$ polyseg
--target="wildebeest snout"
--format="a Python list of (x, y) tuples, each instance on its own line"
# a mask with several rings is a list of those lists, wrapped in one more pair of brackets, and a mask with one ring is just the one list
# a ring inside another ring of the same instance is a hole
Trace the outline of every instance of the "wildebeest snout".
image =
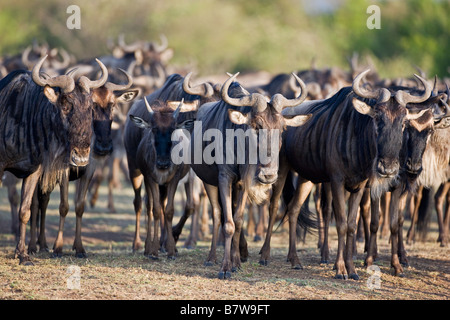
[(377, 167), (376, 169), (378, 174), (383, 177), (392, 177), (396, 175), (398, 173), (399, 169), (399, 163), (397, 160), (389, 161), (385, 159), (379, 159), (377, 163)]
[(73, 166), (77, 167), (81, 167), (85, 166), (89, 163), (89, 159), (90, 147), (82, 149), (80, 149), (76, 147), (75, 147), (71, 150), (70, 157), (70, 164)]

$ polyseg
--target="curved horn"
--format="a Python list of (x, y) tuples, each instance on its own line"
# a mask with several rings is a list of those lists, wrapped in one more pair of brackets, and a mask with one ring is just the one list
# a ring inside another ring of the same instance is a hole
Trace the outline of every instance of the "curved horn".
[(65, 49), (61, 48), (59, 51), (60, 54), (62, 58), (62, 61), (55, 60), (57, 59), (52, 60), (52, 64), (54, 68), (59, 69), (63, 69), (67, 68), (70, 64), (71, 60), (71, 58), (69, 54)]
[(108, 78), (108, 71), (106, 67), (100, 60), (96, 58), (95, 60), (96, 60), (100, 67), (102, 72), (102, 75), (100, 79), (93, 81), (92, 81), (88, 78), (85, 76), (80, 77), (79, 82), (80, 86), (86, 91), (89, 93), (90, 89), (95, 89), (100, 87), (104, 85), (106, 82)]
[(401, 90), (400, 90), (395, 94), (395, 98), (397, 102), (401, 105), (405, 106), (409, 103), (421, 103), (425, 101), (431, 96), (433, 88), (432, 87), (425, 79), (421, 77), (416, 74), (413, 75), (423, 84), (423, 85), (425, 89), (423, 94), (420, 96), (416, 96), (412, 95), (405, 91)]
[(192, 71), (185, 76), (185, 77), (183, 81), (183, 90), (187, 93), (191, 95), (197, 95), (205, 97), (211, 97), (214, 93), (214, 89), (209, 83), (205, 83), (192, 87), (190, 85), (190, 80), (192, 75)]
[(31, 45), (30, 45), (23, 51), (21, 59), (23, 64), (29, 69), (33, 67), (33, 61), (32, 63), (29, 59), (29, 55), (32, 49)]
[(65, 75), (59, 76), (53, 78), (43, 79), (40, 75), (40, 70), (43, 64), (47, 57), (46, 55), (40, 59), (38, 63), (33, 67), (32, 74), (32, 78), (35, 83), (40, 86), (45, 86), (47, 85), (51, 87), (60, 87), (64, 93), (68, 93), (73, 91), (75, 87), (74, 79), (70, 76)]
[(360, 83), (363, 77), (369, 72), (370, 72), (370, 69), (367, 69), (355, 77), (352, 84), (352, 88), (355, 93), (362, 98), (374, 99), (378, 99), (379, 97), (379, 93), (377, 92), (362, 91), (361, 88)]
[(118, 37), (118, 44), (120, 48), (126, 52), (130, 53), (142, 48), (142, 43), (141, 43), (138, 41), (133, 44), (129, 45), (126, 44), (124, 38), (124, 34), (120, 34)]
[(232, 76), (227, 80), (225, 82), (222, 87), (221, 92), (221, 96), (223, 101), (231, 105), (241, 107), (246, 106), (250, 106), (256, 109), (257, 112), (263, 112), (267, 107), (267, 103), (265, 98), (262, 94), (255, 93), (248, 95), (246, 95), (240, 98), (232, 98), (228, 95), (228, 91), (229, 87), (239, 74), (239, 72)]
[(155, 52), (160, 53), (167, 49), (168, 47), (168, 42), (167, 37), (163, 34), (160, 35), (161, 44), (159, 45), (153, 42), (151, 43)]
[[(291, 88), (295, 92), (297, 97), (293, 99), (287, 99), (281, 94), (276, 94), (272, 97), (270, 102), (277, 111), (281, 113), (284, 108), (291, 107), (301, 104), (306, 98), (308, 94), (307, 88), (304, 82), (293, 72), (290, 82)], [(299, 85), (299, 88), (294, 84), (293, 80), (294, 78)]]
[(124, 85), (120, 85), (112, 83), (113, 82), (107, 82), (104, 87), (111, 91), (116, 91), (125, 90), (129, 89), (132, 85), (133, 84), (133, 80), (130, 74), (120, 68), (118, 68), (127, 78), (128, 83)]
[(150, 115), (152, 115), (154, 112), (149, 103), (145, 95), (144, 97), (144, 101), (147, 109)]

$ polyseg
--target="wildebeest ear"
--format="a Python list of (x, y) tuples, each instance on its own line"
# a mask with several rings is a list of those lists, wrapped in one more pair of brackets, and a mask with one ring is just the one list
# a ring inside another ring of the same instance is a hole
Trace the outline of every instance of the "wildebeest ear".
[(356, 98), (353, 98), (352, 101), (353, 106), (355, 109), (357, 111), (362, 114), (374, 117), (375, 115), (373, 108), (364, 102)]
[(149, 128), (151, 127), (149, 123), (142, 119), (142, 118), (131, 115), (129, 115), (130, 118), (133, 123), (138, 127), (144, 129)]
[(446, 117), (437, 122), (435, 122), (434, 127), (434, 129), (445, 129), (449, 127), (450, 127), (450, 117)]
[(129, 90), (118, 94), (117, 96), (117, 100), (121, 102), (129, 102), (134, 100), (139, 94), (139, 89), (135, 89), (133, 90)]
[(306, 123), (312, 116), (312, 114), (307, 114), (309, 115), (301, 115), (295, 116), (291, 118), (284, 118), (285, 122), (285, 123), (287, 126), (296, 127), (300, 126)]
[(244, 114), (236, 110), (229, 109), (228, 112), (229, 118), (232, 123), (239, 125), (246, 124), (250, 124), (250, 117), (251, 119), (250, 113)]
[(57, 102), (58, 96), (58, 95), (50, 86), (46, 85), (44, 88), (44, 93), (45, 95), (51, 103), (55, 104)]

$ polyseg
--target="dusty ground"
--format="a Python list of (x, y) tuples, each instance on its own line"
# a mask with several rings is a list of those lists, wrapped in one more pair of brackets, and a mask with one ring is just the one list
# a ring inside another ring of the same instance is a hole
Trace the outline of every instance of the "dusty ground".
[[(305, 244), (298, 243), (299, 255), (305, 270), (293, 270), (286, 261), (287, 251), (287, 231), (281, 228), (274, 234), (271, 263), (265, 267), (258, 264), (261, 242), (249, 241), (250, 258), (238, 273), (234, 273), (231, 280), (217, 280), (219, 266), (203, 267), (210, 245), (210, 237), (197, 243), (196, 249), (186, 249), (182, 247), (189, 230), (185, 228), (178, 245), (179, 255), (175, 261), (169, 261), (163, 253), (157, 262), (144, 257), (142, 251), (133, 255), (131, 249), (135, 220), (132, 203), (131, 188), (125, 184), (124, 188), (118, 192), (115, 201), (117, 213), (106, 213), (106, 188), (102, 187), (99, 201), (94, 209), (88, 207), (83, 220), (83, 242), (89, 256), (85, 259), (75, 258), (71, 249), (73, 241), (75, 220), (72, 201), (65, 227), (65, 253), (62, 258), (51, 259), (48, 252), (38, 253), (34, 258), (35, 266), (20, 266), (14, 257), (15, 239), (10, 233), (10, 215), (5, 189), (0, 187), (0, 299), (85, 299), (123, 299), (176, 300), (181, 299), (204, 300), (235, 300), (352, 299), (360, 300), (431, 299), (448, 300), (450, 296), (450, 248), (441, 248), (435, 241), (437, 237), (437, 226), (433, 218), (430, 235), (425, 242), (417, 242), (406, 247), (411, 266), (405, 270), (406, 278), (392, 277), (390, 267), (390, 247), (386, 238), (379, 241), (379, 259), (376, 263), (381, 272), (379, 289), (370, 289), (367, 283), (372, 275), (362, 265), (364, 257), (363, 244), (359, 243), (356, 264), (360, 280), (335, 280), (332, 265), (319, 265), (319, 255), (316, 235), (308, 235)], [(59, 195), (56, 190), (52, 195), (47, 222), (47, 240), (51, 249), (57, 232)], [(334, 259), (337, 247), (335, 226), (331, 225), (331, 259)], [(219, 246), (218, 257), (222, 257), (223, 248)], [(405, 228), (409, 227), (409, 221), (405, 222)], [(142, 240), (146, 236), (141, 230)]]

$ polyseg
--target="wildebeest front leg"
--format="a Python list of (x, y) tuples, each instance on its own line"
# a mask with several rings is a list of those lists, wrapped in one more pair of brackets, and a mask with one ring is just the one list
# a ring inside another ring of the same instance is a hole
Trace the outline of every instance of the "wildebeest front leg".
[(357, 215), (358, 211), (365, 188), (364, 189), (365, 182), (357, 192), (351, 193), (349, 200), (348, 208), (347, 229), (347, 235), (345, 255), (345, 264), (349, 279), (359, 280), (359, 276), (357, 275), (353, 261), (353, 257), (355, 245), (355, 238), (357, 227)]
[(298, 217), (300, 213), (301, 208), (311, 191), (314, 185), (312, 182), (299, 177), (298, 180), (297, 187), (295, 191), (294, 196), (288, 205), (289, 229), (289, 249), (288, 254), (287, 261), (291, 262), (292, 267), (299, 270), (303, 269), (299, 258), (296, 251), (296, 232)]
[(41, 173), (41, 166), (40, 168), (31, 174), (23, 180), (21, 195), (21, 203), (19, 211), (19, 240), (15, 252), (15, 258), (19, 257), (20, 264), (29, 265), (33, 265), (30, 258), (26, 252), (25, 248), (26, 230), (26, 226), (30, 218), (31, 213), (30, 211), (33, 195)]
[(332, 181), (331, 184), (333, 202), (333, 206), (335, 215), (336, 222), (336, 226), (338, 237), (338, 249), (336, 257), (335, 267), (336, 271), (335, 279), (347, 279), (348, 277), (347, 271), (345, 265), (344, 255), (345, 247), (345, 240), (347, 232), (347, 217), (345, 209), (345, 199), (344, 186), (342, 181)]
[(380, 210), (380, 198), (375, 196), (371, 196), (371, 210), (370, 227), (370, 231), (369, 244), (367, 254), (365, 260), (365, 266), (368, 267), (372, 266), (377, 256), (377, 233), (379, 228)]
[(235, 225), (233, 220), (232, 199), (232, 181), (230, 177), (223, 173), (219, 173), (218, 181), (220, 199), (223, 206), (224, 223), (223, 227), (225, 240), (225, 244), (223, 260), (221, 269), (219, 273), (219, 278), (222, 279), (230, 278), (232, 269), (231, 252), (231, 246), (232, 238), (234, 234), (235, 230)]
[(37, 251), (37, 219), (39, 214), (39, 210), (38, 191), (39, 187), (37, 186), (33, 195), (32, 204), (30, 210), (31, 208), (30, 230), (30, 239), (28, 245), (28, 254), (35, 254)]
[(167, 203), (164, 210), (164, 215), (165, 223), (164, 225), (166, 233), (166, 248), (168, 256), (168, 259), (175, 259), (176, 254), (175, 241), (172, 231), (172, 222), (174, 214), (174, 199), (178, 184), (179, 179), (172, 179), (168, 185), (167, 192)]
[(403, 269), (400, 263), (399, 258), (399, 224), (399, 204), (401, 191), (401, 187), (397, 187), (396, 189), (392, 191), (389, 216), (390, 215), (391, 247), (391, 265), (394, 269), (394, 275), (399, 276), (403, 276)]
[(76, 195), (75, 202), (76, 224), (75, 240), (72, 248), (76, 250), (76, 256), (79, 258), (85, 258), (86, 254), (85, 250), (82, 244), (81, 232), (82, 224), (82, 217), (84, 212), (85, 204), (86, 197), (90, 181), (91, 181), (95, 171), (96, 165), (92, 164), (88, 166), (87, 170), (83, 176), (77, 181)]
[(156, 259), (158, 258), (158, 251), (160, 248), (160, 235), (159, 237), (160, 224), (162, 217), (162, 208), (161, 204), (160, 195), (159, 185), (155, 182), (150, 179), (145, 178), (145, 184), (148, 193), (148, 188), (150, 189), (152, 200), (153, 198), (153, 210), (152, 210), (154, 222), (153, 225), (154, 226), (153, 231), (153, 239), (152, 239), (148, 254), (151, 258)]
[(259, 263), (261, 265), (267, 266), (269, 262), (270, 256), (270, 243), (274, 225), (278, 213), (279, 203), (283, 189), (289, 170), (288, 166), (283, 162), (284, 157), (280, 156), (280, 164), (278, 176), (277, 180), (273, 185), (272, 189), (272, 193), (269, 204), (269, 221), (266, 234), (264, 243), (259, 253), (261, 255)]
[(216, 255), (217, 243), (219, 236), (219, 231), (221, 223), (221, 207), (219, 203), (218, 187), (204, 183), (204, 186), (210, 202), (212, 209), (213, 231), (210, 251), (208, 256), (204, 264), (206, 266), (210, 266), (214, 265), (217, 261)]
[(243, 252), (242, 258), (247, 260), (248, 254), (247, 246), (242, 232), (242, 238), (241, 235), (244, 218), (244, 213), (245, 205), (247, 201), (247, 192), (245, 189), (241, 189), (238, 193), (236, 206), (236, 210), (233, 215), (233, 221), (235, 225), (235, 231), (233, 237), (231, 249), (232, 271), (235, 271), (240, 268), (241, 260), (241, 256), (240, 251), (242, 248)]
[(69, 209), (68, 198), (68, 177), (65, 177), (60, 183), (60, 203), (59, 212), (60, 216), (59, 227), (57, 237), (54, 244), (53, 249), (52, 257), (61, 257), (63, 250), (63, 235), (65, 218), (67, 214)]
[(136, 220), (135, 221), (135, 234), (132, 247), (133, 253), (139, 250), (141, 246), (140, 231), (140, 220), (142, 208), (141, 187), (142, 186), (143, 176), (139, 174), (135, 176), (130, 173), (130, 178), (134, 192), (134, 198), (133, 202), (134, 206)]
[(322, 195), (321, 194), (322, 200), (321, 198), (323, 208), (322, 212), (323, 224), (323, 241), (322, 245), (320, 249), (321, 254), (321, 258), (320, 263), (328, 264), (329, 259), (329, 248), (328, 244), (329, 224), (331, 219), (332, 211), (332, 194), (331, 187), (330, 183), (322, 183), (321, 191)]

